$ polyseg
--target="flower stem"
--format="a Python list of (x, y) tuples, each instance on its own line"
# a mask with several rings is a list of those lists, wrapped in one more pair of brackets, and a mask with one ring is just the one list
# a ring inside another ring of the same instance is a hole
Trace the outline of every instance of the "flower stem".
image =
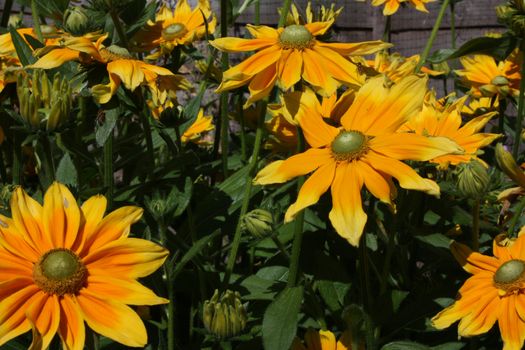
[(373, 326), (372, 321), (370, 314), (372, 297), (369, 276), (369, 271), (367, 251), (366, 240), (366, 235), (367, 234), (363, 233), (359, 247), (359, 274), (360, 276), (363, 304), (366, 314), (365, 320), (366, 338), (366, 349), (375, 349), (375, 339)]
[(123, 27), (119, 17), (116, 11), (112, 8), (109, 12), (113, 22), (121, 43), (124, 48), (129, 49), (128, 41)]
[(245, 188), (238, 221), (235, 231), (231, 249), (228, 257), (223, 284), (224, 288), (229, 284), (235, 263), (241, 240), (242, 232), (241, 226), (242, 220), (248, 209), (250, 201), (253, 180), (257, 167), (258, 160), (261, 147), (264, 130), (264, 124), (267, 107), (267, 101), (261, 101), (258, 103), (260, 114), (258, 120), (253, 151), (248, 166), (249, 171), (246, 177)]
[(254, 4), (254, 25), (260, 25), (260, 0), (256, 0)]
[(1, 21), (0, 22), (0, 26), (5, 27), (7, 27), (9, 20), (13, 3), (13, 0), (6, 0), (4, 6), (2, 13)]
[(15, 132), (13, 132), (13, 153), (12, 176), (12, 181), (14, 185), (20, 185), (22, 180), (22, 148), (20, 142), (20, 136)]
[[(518, 108), (515, 129), (515, 134), (513, 150), (513, 155), (515, 159), (518, 159), (518, 156), (520, 144), (522, 130), (522, 126), (524, 110), (525, 96), (525, 79), (522, 78), (525, 76), (525, 62), (522, 62), (521, 67), (521, 75), (522, 79), (520, 81), (520, 90), (518, 100)], [(521, 52), (525, 54), (525, 41), (522, 41), (520, 48)]]
[(523, 196), (520, 201), (517, 207), (513, 217), (510, 223), (509, 228), (506, 234), (510, 237), (515, 237), (514, 232), (514, 230), (518, 222), (525, 207), (525, 196)]
[[(220, 117), (221, 121), (220, 126), (220, 136), (221, 154), (223, 174), (225, 178), (228, 176), (228, 151), (229, 147), (228, 140), (229, 120), (228, 111), (228, 92), (222, 92), (220, 96)], [(220, 25), (221, 37), (228, 37), (228, 7), (229, 1), (225, 0), (221, 0), (221, 21)], [(222, 69), (225, 72), (229, 67), (229, 57), (227, 52), (223, 52), (221, 57)]]
[(44, 172), (44, 176), (41, 178), (43, 182), (43, 187), (47, 189), (52, 183), (55, 179), (55, 168), (53, 158), (53, 153), (51, 147), (50, 137), (46, 134), (40, 138), (40, 142), (42, 150), (42, 163)]
[[(299, 267), (300, 255), (302, 243), (303, 236), (304, 218), (304, 210), (301, 210), (296, 216), (294, 222), (294, 238), (292, 244), (292, 248), (289, 268), (289, 272), (287, 284), (287, 287), (293, 287), (297, 285), (299, 272)], [(297, 149), (298, 153), (304, 151), (305, 143), (304, 136), (301, 130), (298, 128), (297, 143)], [(297, 193), (304, 183), (304, 177), (299, 177), (297, 184)]]
[(38, 7), (35, 0), (31, 0), (31, 8), (33, 24), (34, 29), (36, 34), (39, 41), (43, 43), (44, 41), (40, 25), (40, 21), (39, 16)]
[(475, 251), (479, 251), (479, 235), (480, 231), (479, 227), (480, 219), (480, 200), (478, 199), (474, 199), (474, 203), (472, 209), (472, 214), (473, 220), (472, 227), (471, 240), (472, 250)]
[(429, 54), (440, 27), (442, 21), (445, 13), (450, 3), (450, 0), (444, 0), (442, 4), (435, 23), (430, 36), (427, 42), (423, 52), (417, 65), (415, 71), (417, 73), (419, 72), (426, 60)]
[(240, 130), (241, 152), (241, 160), (244, 164), (245, 163), (247, 159), (247, 155), (246, 136), (245, 123), (243, 109), (243, 102), (242, 93), (239, 93), (238, 96), (237, 107), (238, 105), (238, 116), (240, 124)]
[(450, 27), (451, 33), (451, 43), (452, 49), (455, 49), (456, 47), (456, 40), (455, 21), (455, 5), (454, 1), (451, 1), (450, 4), (449, 9), (450, 7), (450, 23), (451, 29)]
[(139, 113), (142, 124), (144, 134), (145, 138), (149, 164), (148, 168), (148, 176), (150, 180), (154, 178), (155, 161), (154, 148), (152, 138), (151, 126), (150, 125), (147, 105), (144, 104), (143, 112)]
[(388, 42), (392, 41), (391, 40), (391, 16), (386, 16), (385, 26), (384, 29), (383, 36), (382, 40)]
[(103, 173), (104, 185), (106, 189), (106, 195), (108, 202), (108, 208), (111, 208), (113, 204), (114, 182), (113, 152), (113, 133), (111, 132), (106, 141), (103, 148), (103, 160), (104, 164), (103, 168), (104, 172)]
[(284, 0), (283, 3), (283, 5), (281, 9), (281, 12), (278, 24), (278, 27), (283, 27), (286, 23), (286, 21), (288, 14), (292, 1), (290, 0)]

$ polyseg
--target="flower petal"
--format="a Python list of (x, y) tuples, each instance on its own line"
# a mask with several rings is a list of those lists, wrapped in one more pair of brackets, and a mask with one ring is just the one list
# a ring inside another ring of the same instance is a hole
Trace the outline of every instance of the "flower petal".
[(488, 256), (475, 252), (473, 252), (470, 248), (463, 244), (452, 241), (450, 248), (452, 253), (456, 259), (460, 264), (464, 270), (472, 274), (476, 274), (485, 271), (495, 273), (501, 264), (501, 262), (496, 258)]
[(109, 300), (131, 305), (154, 305), (167, 303), (169, 300), (156, 296), (154, 292), (141, 284), (135, 280), (111, 277), (106, 275), (103, 276), (91, 274), (88, 278), (87, 282), (89, 291), (98, 297), (104, 300)]
[(351, 245), (358, 246), (362, 234), (367, 220), (367, 216), (363, 210), (362, 206), (361, 191), (363, 184), (363, 178), (354, 162), (343, 162), (338, 164), (336, 171), (335, 178), (331, 187), (332, 199), (333, 207), (329, 214), (330, 221), (339, 235), (346, 239)]
[(111, 98), (119, 87), (121, 83), (120, 78), (116, 74), (110, 73), (109, 76), (109, 84), (100, 84), (94, 85), (91, 89), (92, 94), (97, 103), (102, 104), (109, 102)]
[(329, 162), (319, 168), (305, 181), (300, 190), (296, 202), (289, 207), (285, 215), (285, 222), (289, 222), (293, 220), (295, 216), (298, 212), (311, 205), (317, 203), (321, 195), (326, 192), (332, 183), (335, 175), (336, 166), (336, 162)]
[(86, 321), (91, 329), (100, 334), (113, 340), (128, 346), (141, 347), (145, 346), (147, 342), (147, 334), (144, 324), (135, 311), (124, 304), (108, 300), (103, 300), (92, 294), (86, 288), (81, 290), (76, 299), (81, 310), (83, 317)]
[(340, 132), (338, 129), (326, 123), (320, 114), (316, 113), (310, 109), (308, 110), (312, 113), (308, 114), (304, 113), (299, 115), (299, 123), (303, 131), (306, 140), (309, 145), (316, 148), (325, 146), (330, 145)]
[(223, 38), (219, 38), (214, 40), (210, 40), (209, 43), (216, 48), (224, 52), (233, 53), (240, 52), (255, 51), (267, 48), (270, 46), (277, 44), (277, 40), (273, 38), (268, 38), (246, 39), (231, 37), (227, 37)]
[(376, 41), (370, 41), (354, 43), (327, 43), (318, 41), (316, 44), (317, 46), (328, 48), (335, 51), (341, 55), (347, 57), (345, 56), (365, 55), (372, 54), (382, 50), (387, 49), (394, 45), (378, 40)]
[(41, 254), (41, 253), (35, 246), (31, 245), (17, 229), (13, 220), (2, 215), (0, 215), (0, 246), (10, 253), (33, 263), (37, 261)]
[(51, 238), (53, 242), (53, 247), (58, 248), (71, 248), (75, 242), (78, 236), (80, 221), (80, 211), (75, 199), (67, 187), (55, 181), (46, 192), (44, 197), (43, 218), (44, 234)]
[(33, 342), (29, 350), (47, 349), (56, 333), (60, 322), (60, 308), (57, 295), (49, 295), (42, 291), (38, 291), (26, 312), (26, 316), (34, 331), (33, 334)]
[(391, 186), (389, 182), (385, 177), (385, 175), (377, 171), (370, 166), (364, 162), (356, 162), (356, 165), (360, 174), (362, 174), (363, 180), (365, 185), (369, 192), (381, 201), (388, 204), (392, 204), (392, 195)]
[(302, 56), (302, 52), (298, 50), (293, 49), (289, 50), (283, 50), (283, 56), (286, 51), (289, 51), (289, 54), (286, 59), (287, 60), (281, 59), (278, 64), (282, 65), (282, 70), (279, 75), (279, 85), (283, 90), (287, 90), (294, 86), (301, 78), (302, 72), (303, 61)]
[(82, 260), (92, 275), (121, 276), (124, 278), (138, 278), (146, 276), (157, 270), (164, 262), (167, 257), (169, 252), (159, 245), (146, 240), (135, 238), (124, 238), (108, 243), (103, 247), (94, 251)]
[(96, 195), (91, 197), (83, 203), (81, 207), (82, 215), (82, 221), (79, 229), (81, 238), (76, 243), (71, 249), (76, 252), (80, 252), (82, 249), (86, 241), (91, 241), (92, 237), (96, 232), (96, 229), (103, 218), (106, 210), (107, 204), (107, 199), (102, 195)]
[(30, 330), (31, 326), (25, 314), (27, 308), (36, 297), (37, 293), (41, 292), (34, 284), (32, 279), (23, 278), (19, 278), (0, 283), (0, 315), (0, 345), (4, 344), (8, 341)]
[(237, 65), (229, 69), (223, 73), (223, 80), (242, 80), (248, 76), (252, 76), (264, 70), (271, 65), (278, 61), (281, 56), (282, 49), (278, 46), (271, 46), (252, 55)]
[(304, 152), (293, 156), (283, 161), (281, 160), (271, 163), (261, 170), (259, 171), (254, 180), (254, 184), (263, 185), (274, 183), (282, 183), (298, 176), (310, 173), (319, 167), (329, 162), (334, 162), (329, 150), (325, 149), (321, 149), (311, 148)]
[(458, 326), (458, 334), (461, 336), (470, 336), (479, 335), (488, 332), (494, 325), (501, 313), (500, 300), (496, 288), (485, 289), (484, 294), (477, 298), (476, 302), (472, 306), (470, 313), (462, 319)]
[(302, 75), (303, 79), (312, 85), (315, 90), (326, 97), (330, 96), (336, 91), (340, 84), (331, 75), (327, 74), (326, 70), (318, 63), (326, 61), (321, 56), (311, 49), (305, 49), (303, 52), (303, 71)]
[(66, 350), (81, 350), (84, 348), (85, 338), (85, 329), (84, 320), (79, 306), (75, 298), (67, 294), (59, 299), (60, 307), (60, 323), (58, 331), (60, 337), (62, 341), (63, 349)]
[(52, 50), (48, 53), (39, 59), (33, 64), (26, 68), (39, 69), (50, 69), (58, 67), (62, 65), (67, 62), (79, 59), (80, 52), (69, 48), (57, 48)]
[(275, 84), (277, 78), (276, 71), (276, 64), (272, 64), (262, 71), (254, 76), (249, 85), (250, 96), (243, 107), (246, 108), (253, 103), (269, 95), (271, 91)]
[(303, 26), (314, 36), (319, 36), (325, 34), (332, 25), (334, 21), (330, 20), (331, 21), (321, 22), (317, 22), (307, 23)]
[(518, 316), (515, 305), (515, 296), (502, 298), (500, 304), (501, 313), (499, 316), (499, 327), (501, 336), (504, 343), (503, 350), (518, 350), (522, 349), (525, 338), (525, 328), (524, 323)]

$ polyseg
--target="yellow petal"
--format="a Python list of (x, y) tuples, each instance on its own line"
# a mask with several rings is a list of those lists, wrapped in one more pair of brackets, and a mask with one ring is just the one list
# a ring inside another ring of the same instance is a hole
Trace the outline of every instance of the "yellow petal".
[(315, 147), (323, 147), (331, 144), (336, 137), (340, 133), (338, 129), (326, 123), (323, 119), (320, 114), (314, 113), (309, 114), (305, 114), (300, 117), (299, 122), (304, 134), (306, 140), (310, 146)]
[(4, 344), (8, 341), (30, 330), (31, 326), (25, 313), (28, 307), (37, 297), (39, 293), (43, 293), (34, 284), (31, 279), (15, 279), (8, 281), (0, 282), (0, 296), (2, 301), (0, 304), (0, 345)]
[(282, 183), (298, 176), (307, 174), (315, 170), (319, 167), (330, 162), (334, 162), (330, 152), (326, 149), (321, 149), (311, 148), (304, 152), (293, 156), (283, 161), (275, 161), (259, 171), (254, 180), (254, 183), (261, 185), (276, 183)]
[(294, 86), (300, 79), (302, 74), (302, 68), (303, 64), (302, 53), (301, 51), (292, 49), (293, 50), (283, 50), (283, 57), (285, 54), (285, 52), (289, 51), (289, 55), (288, 55), (286, 60), (282, 59), (278, 62), (282, 66), (282, 71), (279, 76), (280, 85), (283, 90), (287, 90)]
[(251, 56), (239, 64), (231, 68), (224, 72), (223, 76), (223, 80), (231, 80), (229, 79), (239, 80), (243, 79), (248, 76), (252, 76), (264, 70), (268, 67), (274, 64), (281, 57), (282, 50), (277, 46), (264, 49)]
[(276, 65), (272, 64), (264, 70), (254, 76), (249, 85), (250, 96), (243, 107), (246, 108), (253, 103), (264, 98), (269, 95), (271, 91), (275, 84), (277, 78), (276, 73)]
[(500, 298), (496, 289), (494, 288), (490, 290), (486, 290), (484, 294), (479, 299), (478, 297), (476, 302), (468, 315), (462, 319), (458, 326), (458, 334), (461, 336), (471, 336), (483, 334), (489, 331), (494, 325), (501, 313), (500, 302)]
[(154, 292), (133, 279), (126, 279), (115, 277), (95, 275), (90, 275), (87, 280), (89, 291), (98, 297), (104, 300), (109, 300), (130, 305), (151, 305), (164, 304), (170, 301), (166, 299), (156, 296)]
[(348, 241), (351, 245), (358, 246), (362, 234), (367, 220), (367, 216), (362, 208), (361, 191), (363, 183), (362, 175), (354, 163), (343, 162), (338, 164), (334, 181), (331, 187), (332, 199), (332, 209), (329, 214), (330, 220), (337, 233)]
[(274, 28), (267, 26), (261, 25), (257, 26), (248, 24), (246, 28), (250, 33), (253, 37), (261, 39), (273, 39), (275, 44), (277, 42), (279, 35), (279, 31)]
[(464, 270), (472, 274), (477, 274), (481, 272), (487, 271), (495, 273), (501, 264), (497, 258), (492, 257), (488, 256), (475, 252), (473, 252), (470, 248), (463, 244), (452, 241), (450, 248), (452, 253)]
[(329, 21), (323, 22), (317, 22), (307, 23), (303, 26), (314, 36), (319, 36), (325, 34), (332, 25), (333, 24), (333, 20)]
[(91, 238), (100, 222), (102, 221), (107, 206), (107, 202), (106, 198), (102, 195), (96, 195), (91, 197), (86, 201), (85, 201), (81, 207), (82, 214), (83, 218), (80, 229), (80, 234), (82, 238), (78, 242), (72, 249), (76, 252), (82, 251), (83, 246), (86, 241), (91, 241)]
[(109, 73), (109, 83), (105, 85), (106, 84), (98, 84), (92, 87), (91, 91), (94, 98), (98, 103), (103, 104), (108, 102), (115, 93), (120, 85), (121, 81), (119, 77), (115, 74)]
[(289, 207), (285, 215), (285, 223), (293, 220), (296, 214), (305, 208), (318, 202), (320, 196), (328, 190), (334, 178), (336, 166), (336, 161), (330, 162), (320, 167), (305, 181), (300, 190), (296, 202)]
[(233, 53), (240, 52), (255, 51), (267, 48), (277, 43), (276, 39), (270, 38), (250, 39), (246, 39), (231, 37), (226, 37), (224, 38), (219, 38), (214, 40), (210, 40), (209, 43), (216, 48), (224, 52)]
[(78, 235), (80, 220), (80, 211), (75, 199), (67, 187), (61, 184), (54, 182), (46, 192), (44, 199), (43, 216), (44, 232), (53, 242), (53, 246), (57, 248), (71, 248), (77, 239)]
[(34, 331), (33, 342), (29, 350), (43, 350), (48, 348), (58, 329), (60, 321), (60, 308), (57, 295), (49, 295), (40, 290), (26, 311), (26, 315), (30, 323), (38, 335), (36, 337)]
[(85, 331), (84, 320), (82, 316), (81, 311), (75, 299), (67, 294), (59, 299), (60, 307), (60, 323), (58, 332), (62, 341), (63, 350), (81, 350), (84, 348), (85, 338)]
[(336, 91), (340, 84), (330, 75), (326, 71), (318, 62), (325, 61), (322, 57), (314, 51), (310, 49), (305, 49), (303, 52), (303, 79), (312, 85), (315, 90), (326, 97), (330, 96)]
[(2, 215), (0, 215), (0, 246), (10, 253), (20, 258), (25, 259), (33, 263), (37, 261), (41, 254), (40, 250), (25, 239), (25, 236), (17, 229), (13, 220)]
[(367, 55), (375, 53), (379, 51), (387, 49), (394, 45), (378, 40), (376, 41), (370, 41), (355, 43), (333, 43), (317, 42), (316, 45), (323, 47), (328, 48), (335, 51), (343, 56), (354, 56)]
[(524, 322), (518, 316), (515, 307), (515, 298), (511, 297), (506, 297), (501, 299), (501, 313), (499, 317), (499, 327), (501, 336), (504, 343), (503, 350), (521, 350), (525, 339), (525, 327)]
[(33, 64), (26, 68), (41, 69), (50, 69), (58, 67), (67, 62), (79, 59), (79, 51), (72, 50), (68, 48), (58, 48), (51, 51), (44, 56), (39, 59)]
[(389, 182), (385, 179), (385, 175), (378, 172), (371, 167), (365, 162), (356, 162), (356, 166), (358, 167), (358, 171), (362, 174), (365, 186), (370, 193), (383, 202), (388, 204), (392, 204), (391, 200), (392, 200), (391, 188)]
[(147, 341), (147, 335), (145, 327), (143, 323), (135, 311), (122, 303), (101, 299), (89, 292), (88, 288), (83, 288), (76, 297), (79, 306), (85, 320), (91, 329), (100, 334), (124, 345), (135, 347), (142, 347), (146, 345)]

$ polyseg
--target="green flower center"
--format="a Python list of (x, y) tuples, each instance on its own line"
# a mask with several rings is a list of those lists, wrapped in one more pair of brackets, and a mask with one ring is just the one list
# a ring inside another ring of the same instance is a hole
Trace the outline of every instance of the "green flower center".
[(496, 76), (491, 80), (491, 84), (499, 86), (508, 85), (509, 83), (508, 79), (506, 77), (502, 76)]
[(331, 145), (332, 154), (336, 160), (342, 161), (343, 160), (353, 160), (357, 159), (367, 152), (367, 137), (359, 131), (350, 130), (352, 131), (341, 131), (339, 135), (334, 139)]
[(167, 27), (162, 30), (162, 38), (169, 41), (181, 37), (188, 32), (184, 24), (178, 23), (173, 23)]
[(133, 58), (129, 51), (125, 48), (121, 47), (117, 45), (111, 45), (99, 51), (101, 55), (105, 61), (109, 62), (121, 59), (131, 59)]
[(517, 259), (513, 259), (506, 262), (500, 266), (494, 275), (493, 279), (495, 283), (499, 285), (504, 284), (511, 284), (517, 282), (522, 279), (525, 268), (525, 261)]
[(42, 256), (34, 266), (33, 273), (33, 277), (35, 284), (45, 292), (49, 294), (55, 294), (60, 295), (77, 293), (85, 284), (87, 276), (87, 270), (79, 257), (75, 253), (68, 249), (62, 248), (58, 248), (49, 251)]
[(302, 25), (291, 25), (286, 27), (280, 35), (279, 40), (282, 47), (288, 49), (302, 49), (306, 48), (311, 47), (313, 43), (314, 37), (310, 31), (306, 27)]

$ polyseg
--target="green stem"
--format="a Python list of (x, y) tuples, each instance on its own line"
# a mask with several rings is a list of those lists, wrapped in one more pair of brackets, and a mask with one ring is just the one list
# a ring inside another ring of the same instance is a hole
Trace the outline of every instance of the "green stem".
[(451, 29), (450, 27), (451, 33), (451, 43), (452, 49), (455, 49), (456, 47), (456, 39), (455, 20), (455, 4), (452, 0), (450, 3), (450, 23)]
[(506, 102), (505, 100), (501, 100), (500, 102), (499, 100), (499, 110), (498, 129), (498, 133), (500, 133), (504, 134), (504, 126), (505, 118), (504, 120), (506, 109)]
[(254, 4), (254, 25), (260, 25), (260, 1), (262, 0), (257, 0)]
[(146, 104), (144, 104), (143, 112), (139, 113), (142, 124), (144, 134), (145, 138), (149, 165), (147, 170), (149, 179), (152, 180), (154, 177), (155, 161), (154, 148), (152, 138), (151, 126), (150, 125), (148, 113), (148, 109)]
[(422, 67), (429, 54), (440, 27), (442, 21), (445, 13), (450, 3), (450, 0), (444, 0), (441, 7), (437, 18), (429, 38), (424, 49), (417, 66), (416, 67), (415, 72), (418, 73)]
[[(222, 169), (225, 179), (228, 175), (228, 152), (229, 148), (228, 139), (229, 119), (228, 112), (228, 92), (222, 92), (220, 96), (220, 117), (221, 121), (220, 126), (220, 141), (221, 149)], [(221, 21), (220, 25), (221, 37), (228, 37), (228, 7), (229, 1), (225, 0), (221, 0)], [(223, 51), (221, 58), (222, 70), (225, 71), (229, 68), (229, 54)]]
[(474, 203), (472, 209), (472, 214), (473, 220), (472, 227), (471, 240), (472, 250), (475, 251), (479, 251), (479, 236), (480, 230), (479, 226), (480, 222), (480, 200), (478, 199), (474, 199)]
[(246, 177), (245, 188), (243, 196), (243, 200), (230, 252), (227, 262), (223, 284), (225, 288), (230, 282), (231, 274), (232, 274), (235, 263), (241, 240), (242, 232), (242, 220), (248, 209), (251, 197), (252, 183), (257, 169), (257, 165), (263, 137), (265, 116), (266, 116), (267, 102), (261, 100), (258, 104), (260, 113), (258, 120), (257, 128), (255, 137), (254, 146), (248, 167), (249, 171)]
[(247, 159), (246, 133), (245, 127), (245, 123), (243, 109), (243, 102), (242, 93), (238, 94), (238, 115), (240, 124), (240, 128), (241, 154), (241, 159), (243, 163), (245, 163)]
[(384, 29), (383, 36), (382, 40), (386, 42), (390, 42), (391, 40), (391, 16), (386, 16), (385, 26)]
[(106, 141), (103, 148), (104, 154), (103, 160), (104, 164), (103, 167), (104, 171), (103, 173), (104, 185), (107, 191), (106, 195), (108, 202), (108, 208), (111, 208), (113, 204), (114, 184), (114, 177), (113, 154), (113, 133), (111, 132)]
[(507, 235), (510, 237), (515, 237), (514, 232), (514, 230), (518, 222), (525, 207), (525, 196), (523, 196), (520, 201), (518, 205), (510, 223), (509, 228), (507, 231)]
[(366, 338), (366, 349), (374, 350), (376, 348), (375, 343), (374, 328), (370, 313), (371, 309), (371, 305), (372, 299), (370, 282), (369, 277), (369, 270), (367, 252), (366, 240), (366, 236), (363, 232), (358, 250), (359, 250), (359, 273), (362, 286), (362, 291), (363, 305), (365, 310), (366, 316), (365, 320)]
[(46, 134), (41, 137), (40, 141), (43, 153), (41, 159), (42, 157), (42, 164), (44, 172), (44, 176), (42, 177), (42, 181), (44, 181), (44, 187), (47, 189), (52, 183), (55, 179), (55, 167), (53, 157), (53, 153), (51, 147), (50, 136)]
[[(513, 155), (515, 159), (518, 159), (519, 148), (521, 139), (522, 128), (523, 116), (524, 112), (525, 94), (525, 79), (520, 79), (520, 91), (518, 99), (518, 108), (515, 129), (515, 134), (513, 150)], [(525, 75), (525, 62), (522, 62), (521, 67), (521, 76), (524, 77)], [(525, 54), (525, 40), (522, 40), (520, 47), (521, 52)]]
[[(173, 264), (169, 263), (172, 261), (170, 256), (167, 263), (165, 263), (163, 268), (166, 279), (168, 291), (168, 296), (169, 302), (167, 306), (167, 350), (175, 350), (175, 322), (174, 315), (175, 311), (174, 308), (174, 276), (172, 276), (172, 268)], [(158, 226), (160, 241), (163, 246), (166, 246), (167, 242), (167, 228), (162, 219)]]
[(100, 348), (99, 339), (97, 334), (88, 327), (86, 329), (86, 349), (91, 350), (99, 350)]
[(13, 153), (12, 176), (12, 181), (14, 185), (20, 185), (22, 181), (22, 148), (20, 142), (20, 136), (15, 132), (13, 132)]
[(272, 241), (274, 242), (281, 253), (282, 254), (284, 255), (287, 260), (290, 260), (290, 256), (287, 251), (285, 246), (283, 244), (275, 234), (274, 233), (271, 237)]
[(287, 17), (292, 1), (293, 0), (284, 0), (283, 3), (283, 5), (281, 9), (281, 12), (278, 24), (278, 27), (282, 27), (285, 26)]
[(116, 9), (111, 9), (109, 12), (120, 40), (121, 43), (124, 48), (129, 49), (128, 41), (123, 27), (119, 17), (115, 10)]
[(31, 0), (31, 8), (33, 24), (34, 29), (36, 34), (39, 41), (43, 43), (44, 41), (40, 25), (40, 21), (39, 16), (38, 7), (35, 0)]
[(13, 3), (13, 0), (5, 0), (4, 9), (3, 7), (2, 15), (0, 23), (0, 26), (5, 27), (7, 27), (9, 20)]

